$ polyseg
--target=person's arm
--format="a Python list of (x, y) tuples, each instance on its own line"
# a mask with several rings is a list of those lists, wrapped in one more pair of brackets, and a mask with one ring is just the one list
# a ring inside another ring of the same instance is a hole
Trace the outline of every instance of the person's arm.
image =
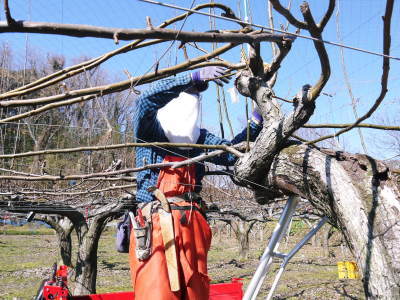
[[(202, 129), (202, 135), (201, 133), (202, 140), (199, 140), (198, 144), (219, 145), (233, 145), (247, 140), (247, 127), (242, 132), (237, 135), (230, 141), (219, 137), (211, 133), (204, 129)], [(237, 158), (236, 156), (230, 153), (225, 153), (223, 154), (212, 158), (208, 161), (218, 165), (231, 166), (236, 162)], [(249, 135), (250, 141), (254, 141), (260, 132), (263, 127), (259, 124), (252, 118), (249, 129)]]
[(190, 74), (180, 75), (160, 80), (155, 83), (137, 99), (135, 109), (133, 122), (134, 130), (134, 134), (138, 141), (161, 141), (161, 139), (165, 138), (156, 117), (157, 111), (173, 99), (179, 96), (180, 93), (190, 88), (190, 93), (198, 93), (206, 89), (210, 80), (214, 81), (220, 85), (229, 81), (229, 78), (224, 77), (226, 71), (224, 68), (213, 66), (209, 66), (198, 70)]
[(145, 141), (150, 142), (158, 139), (157, 134), (159, 131), (159, 125), (156, 118), (157, 111), (173, 99), (179, 96), (180, 93), (193, 85), (191, 74), (184, 74), (160, 80), (152, 84), (148, 90), (144, 91), (136, 101), (136, 106), (135, 106), (133, 122), (135, 136), (139, 139), (138, 141), (144, 140)]

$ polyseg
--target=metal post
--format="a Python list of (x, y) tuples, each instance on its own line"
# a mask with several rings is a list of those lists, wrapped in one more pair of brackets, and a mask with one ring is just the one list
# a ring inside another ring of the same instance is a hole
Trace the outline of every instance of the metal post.
[(276, 226), (269, 242), (262, 256), (258, 267), (244, 295), (243, 300), (255, 300), (270, 266), (272, 261), (272, 253), (276, 250), (278, 245), (280, 241), (287, 229), (296, 207), (300, 199), (300, 196), (290, 196), (285, 206), (277, 225)]

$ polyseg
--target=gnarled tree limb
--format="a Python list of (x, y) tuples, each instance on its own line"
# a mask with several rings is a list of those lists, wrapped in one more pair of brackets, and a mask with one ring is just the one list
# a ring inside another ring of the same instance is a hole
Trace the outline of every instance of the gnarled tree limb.
[(317, 26), (321, 31), (324, 30), (325, 27), (332, 15), (334, 11), (335, 5), (336, 0), (329, 0), (329, 5), (326, 13), (323, 17), (320, 22)]
[(304, 2), (301, 6), (301, 11), (305, 20), (307, 24), (307, 28), (310, 34), (314, 38), (313, 42), (317, 52), (320, 61), (321, 67), (321, 74), (319, 79), (315, 85), (310, 88), (308, 96), (308, 101), (314, 101), (318, 98), (320, 93), (326, 84), (330, 76), (330, 67), (329, 58), (327, 53), (323, 42), (321, 42), (322, 39), (321, 30), (315, 23), (314, 19), (311, 13), (308, 3)]
[[(368, 112), (361, 117), (355, 122), (350, 126), (341, 130), (333, 135), (328, 135), (315, 140), (308, 143), (314, 143), (336, 136), (340, 135), (352, 129), (365, 120), (371, 116), (376, 110), (385, 98), (387, 92), (389, 69), (390, 71), (390, 59), (386, 56), (384, 56), (382, 66), (381, 87), (381, 91), (375, 102)], [(383, 53), (386, 55), (390, 55), (391, 35), (391, 21), (393, 9), (393, 0), (388, 0), (385, 12), (385, 16), (383, 18)]]

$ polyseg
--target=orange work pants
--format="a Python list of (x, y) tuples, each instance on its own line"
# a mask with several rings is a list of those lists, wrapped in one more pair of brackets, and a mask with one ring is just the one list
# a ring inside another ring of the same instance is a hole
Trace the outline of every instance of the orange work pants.
[[(209, 250), (211, 242), (211, 231), (209, 226), (205, 219), (197, 209), (190, 210), (172, 210), (175, 238), (175, 242), (178, 260), (178, 269), (180, 280), (180, 291), (176, 292), (172, 292), (170, 288), (167, 268), (162, 237), (161, 233), (158, 213), (152, 214), (152, 254), (146, 261), (138, 261), (135, 254), (135, 239), (133, 230), (131, 235), (129, 256), (132, 282), (136, 300), (209, 300), (209, 295), (210, 281), (207, 274), (207, 254)], [(179, 202), (172, 204), (178, 206), (190, 206), (191, 204), (187, 202)], [(181, 219), (187, 220), (181, 223)]]

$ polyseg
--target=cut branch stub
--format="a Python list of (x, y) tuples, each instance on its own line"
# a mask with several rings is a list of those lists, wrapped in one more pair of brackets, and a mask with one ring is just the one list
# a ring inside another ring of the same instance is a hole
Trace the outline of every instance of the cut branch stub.
[(307, 23), (307, 29), (310, 31), (316, 31), (321, 32), (320, 27), (319, 29), (315, 22), (315, 21), (311, 13), (308, 2), (303, 2), (300, 6), (301, 13), (302, 13), (304, 18)]
[(262, 78), (253, 76), (252, 72), (248, 69), (237, 72), (239, 73), (235, 81), (235, 85), (240, 94), (246, 97), (249, 97), (256, 102), (260, 110), (264, 120), (265, 120), (264, 125), (274, 120), (281, 118), (280, 106), (277, 101), (273, 98), (274, 94), (271, 88), (269, 88), (265, 81)]

